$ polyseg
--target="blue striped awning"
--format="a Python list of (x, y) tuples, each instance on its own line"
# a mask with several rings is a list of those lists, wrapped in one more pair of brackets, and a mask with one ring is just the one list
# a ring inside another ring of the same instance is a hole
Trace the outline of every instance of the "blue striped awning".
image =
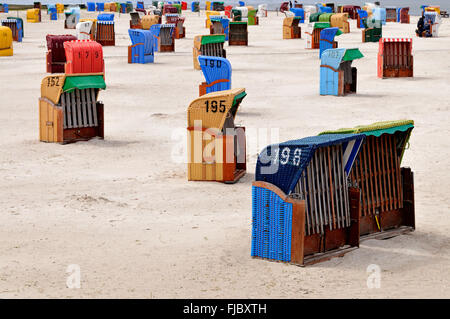
[(255, 178), (256, 181), (266, 181), (278, 187), (289, 195), (294, 189), (299, 179), (313, 157), (315, 152), (319, 148), (334, 145), (342, 144), (343, 150), (343, 160), (345, 173), (348, 175), (357, 156), (365, 136), (364, 134), (328, 134), (324, 135), (308, 137), (301, 139), (288, 141), (278, 144), (269, 145), (259, 154), (256, 167)]

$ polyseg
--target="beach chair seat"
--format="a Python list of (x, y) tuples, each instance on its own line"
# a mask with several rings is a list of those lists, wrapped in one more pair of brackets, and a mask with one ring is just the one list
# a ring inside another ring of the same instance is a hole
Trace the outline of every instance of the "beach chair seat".
[(246, 94), (244, 88), (237, 88), (229, 90), (210, 93), (203, 95), (192, 101), (188, 108), (187, 116), (188, 144), (188, 181), (215, 181), (227, 183), (235, 183), (246, 173), (246, 152), (245, 127), (240, 127), (235, 124), (235, 118), (239, 107)]
[(252, 235), (251, 256), (264, 259), (285, 262), (303, 266), (341, 256), (359, 247), (359, 225), (360, 193), (359, 189), (349, 184), (347, 179), (365, 136), (361, 134), (328, 134), (330, 135), (313, 136), (271, 145), (265, 148), (259, 153), (255, 173), (255, 180), (252, 185)]
[(51, 73), (64, 73), (65, 71), (66, 55), (64, 46), (64, 42), (69, 41), (77, 40), (76, 36), (70, 35), (47, 35), (46, 38), (47, 47), (46, 60), (46, 72)]
[(8, 27), (4, 26), (0, 26), (0, 56), (12, 56), (13, 54), (13, 39), (12, 30)]
[(226, 58), (210, 56), (199, 56), (198, 61), (206, 81), (202, 83), (199, 87), (199, 96), (209, 93), (219, 91), (227, 90), (231, 89), (231, 76), (232, 70), (230, 62)]
[(154, 38), (150, 30), (144, 30), (130, 29), (128, 30), (132, 45), (128, 47), (128, 63), (141, 63), (139, 64), (154, 63), (154, 46), (153, 44)]

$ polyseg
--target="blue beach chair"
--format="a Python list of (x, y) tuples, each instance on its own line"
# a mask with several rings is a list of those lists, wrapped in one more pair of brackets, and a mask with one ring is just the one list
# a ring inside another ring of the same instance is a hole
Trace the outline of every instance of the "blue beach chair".
[(210, 56), (199, 56), (198, 60), (206, 81), (200, 85), (200, 89), (201, 95), (213, 92), (227, 90), (231, 89), (231, 80), (232, 70), (230, 62), (226, 58)]
[(154, 45), (153, 47), (154, 38), (151, 31), (147, 30), (133, 29), (129, 29), (128, 31), (132, 44), (129, 48), (129, 57), (128, 62), (131, 63), (141, 63), (139, 64), (154, 63)]

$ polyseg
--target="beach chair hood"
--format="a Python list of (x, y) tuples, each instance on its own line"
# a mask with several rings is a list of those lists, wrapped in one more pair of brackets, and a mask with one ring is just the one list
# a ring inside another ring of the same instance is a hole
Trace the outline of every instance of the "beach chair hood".
[(284, 193), (289, 195), (294, 189), (299, 179), (313, 157), (315, 151), (319, 148), (332, 145), (342, 144), (344, 157), (343, 161), (345, 173), (348, 175), (365, 137), (363, 134), (329, 134), (288, 141), (283, 143), (270, 145), (259, 154), (256, 166), (255, 181), (264, 181), (272, 184), (281, 189)]

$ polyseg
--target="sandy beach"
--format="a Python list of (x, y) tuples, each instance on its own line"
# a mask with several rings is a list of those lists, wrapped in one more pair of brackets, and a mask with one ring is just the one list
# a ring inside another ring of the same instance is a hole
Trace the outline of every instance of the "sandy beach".
[[(75, 34), (75, 30), (64, 29), (63, 15), (53, 22), (44, 11), (41, 24), (25, 23), (25, 37), (22, 43), (14, 42), (14, 57), (0, 57), (0, 298), (450, 298), (450, 163), (449, 159), (450, 71), (450, 21), (443, 18), (439, 38), (417, 38), (414, 33), (417, 17), (411, 17), (411, 24), (388, 23), (383, 28), (384, 37), (413, 37), (414, 78), (377, 79), (377, 43), (361, 43), (361, 32), (351, 20), (351, 33), (337, 37), (340, 48), (358, 47), (365, 56), (352, 64), (358, 68), (358, 94), (344, 97), (319, 96), (319, 50), (305, 50), (305, 24), (301, 25), (303, 39), (282, 40), (282, 16), (270, 11), (268, 18), (260, 18), (260, 26), (249, 26), (249, 47), (225, 47), (233, 69), (232, 87), (245, 87), (247, 93), (235, 120), (247, 128), (248, 174), (234, 185), (211, 182), (187, 182), (186, 157), (181, 150), (186, 145), (186, 113), (189, 103), (198, 96), (198, 84), (204, 80), (201, 71), (193, 70), (192, 51), (194, 35), (210, 33), (205, 27), (205, 14), (184, 12), (187, 37), (176, 41), (174, 53), (155, 53), (155, 64), (127, 64), (129, 14), (122, 14), (115, 17), (116, 47), (103, 47), (107, 88), (99, 94), (105, 106), (105, 139), (64, 145), (39, 142), (38, 103), (41, 81), (45, 76), (46, 34)], [(251, 258), (251, 190), (257, 153), (269, 143), (315, 135), (324, 130), (398, 119), (413, 119), (416, 124), (402, 162), (414, 170), (415, 186), (416, 232), (386, 240), (369, 240), (345, 256), (304, 268)], [(67, 266), (79, 265), (81, 272), (81, 289), (71, 289), (66, 286)], [(369, 290), (367, 267), (373, 263), (381, 267), (381, 288)], [(264, 139), (264, 129), (279, 133)], [(82, 9), (82, 18), (97, 16)], [(0, 18), (17, 14), (0, 14)], [(19, 14), (25, 20), (25, 11)]]

